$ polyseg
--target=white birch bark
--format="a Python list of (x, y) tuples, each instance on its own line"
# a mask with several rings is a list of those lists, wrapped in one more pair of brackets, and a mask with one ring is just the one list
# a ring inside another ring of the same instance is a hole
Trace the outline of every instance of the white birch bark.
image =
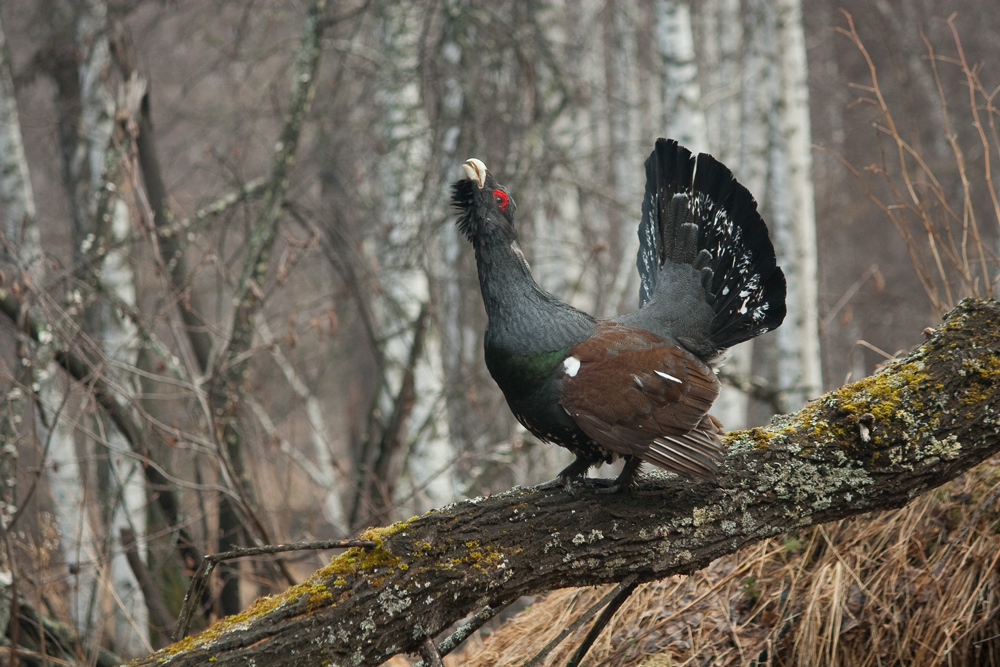
[(459, 145), (469, 145), (470, 139), (464, 135), (472, 120), (463, 116), (469, 76), (478, 72), (463, 70), (463, 44), (468, 44), (470, 22), (459, 1), (450, 0), (447, 4), (437, 51), (439, 85), (428, 87), (426, 93), (436, 98), (425, 100), (425, 107), (437, 108), (437, 118), (432, 133), (436, 158), (433, 170), (435, 179), (429, 186), (428, 221), (440, 216), (447, 220), (436, 235), (437, 246), (429, 247), (427, 267), (436, 287), (435, 314), (439, 329), (429, 341), (429, 349), (439, 361), (446, 381), (442, 397), (454, 457), (464, 455), (465, 463), (449, 472), (459, 495), (478, 495), (477, 479), (483, 470), (483, 459), (496, 451), (497, 440), (506, 440), (508, 435), (503, 427), (496, 424), (484, 424), (471, 404), (468, 393), (474, 374), (471, 370), (482, 365), (481, 331), (473, 314), (479, 303), (462, 290), (460, 268), (468, 259), (468, 244), (458, 229), (449, 206), (451, 183), (464, 175), (458, 165), (472, 156), (485, 159), (484, 155), (459, 154)]
[(818, 318), (818, 268), (814, 195), (812, 176), (811, 141), (806, 53), (800, 0), (774, 0), (776, 26), (775, 31), (779, 97), (775, 100), (777, 141), (772, 156), (775, 166), (775, 195), (772, 221), (779, 262), (788, 277), (788, 315), (783, 326), (777, 330), (778, 362), (778, 383), (786, 392), (786, 410), (795, 410), (820, 392), (822, 387)]
[[(73, 622), (82, 634), (93, 632), (99, 614), (110, 611), (114, 646), (122, 654), (137, 655), (149, 648), (148, 614), (141, 591), (128, 564), (120, 540), (120, 529), (129, 527), (139, 536), (146, 535), (144, 480), (124, 438), (112, 428), (101, 426), (96, 430), (97, 447), (105, 448), (108, 455), (106, 476), (111, 488), (86, 489), (87, 472), (79, 463), (79, 457), (92, 455), (75, 449), (73, 428), (62, 418), (55, 425), (52, 454), (60, 463), (55, 486), (59, 487), (57, 506), (68, 558), (77, 564), (77, 597), (70, 605)], [(115, 197), (108, 205), (108, 238), (97, 238), (97, 201), (109, 189), (104, 177), (110, 161), (111, 139), (115, 121), (115, 99), (107, 78), (111, 63), (109, 49), (107, 7), (104, 1), (92, 0), (78, 9), (76, 41), (81, 54), (78, 75), (80, 87), (80, 107), (78, 143), (69, 159), (67, 173), (74, 182), (77, 242), (85, 254), (97, 243), (112, 247), (96, 268), (108, 289), (124, 304), (135, 305), (134, 280), (128, 263), (130, 224), (130, 213), (125, 203)], [(91, 333), (109, 359), (133, 365), (136, 352), (134, 330), (106, 303), (91, 311)], [(104, 526), (94, 526), (84, 503), (98, 496), (110, 504), (109, 523)], [(51, 406), (61, 404), (60, 389), (51, 385), (42, 391)], [(139, 554), (145, 558), (145, 544), (140, 540)], [(98, 535), (104, 535), (103, 544), (96, 541)]]
[[(380, 285), (384, 298), (378, 299), (373, 311), (381, 331), (386, 335), (383, 351), (388, 383), (381, 395), (382, 414), (389, 415), (403, 379), (420, 310), (430, 301), (430, 288), (427, 271), (422, 261), (425, 204), (422, 174), (435, 167), (431, 163), (433, 152), (428, 142), (429, 123), (421, 102), (419, 79), (412, 74), (418, 71), (422, 10), (407, 6), (386, 7), (382, 38), (389, 70), (382, 95), (386, 140), (390, 150), (381, 161), (380, 170), (384, 187), (381, 226), (389, 231), (385, 244), (369, 243), (366, 249), (369, 255), (378, 258)], [(455, 496), (450, 468), (455, 456), (445, 419), (436, 418), (442, 407), (443, 373), (439, 350), (429, 340), (424, 346), (424, 354), (415, 367), (416, 400), (402, 436), (410, 449), (407, 461), (410, 474), (410, 489), (397, 488), (397, 498), (409, 491), (421, 498), (415, 509), (424, 509), (452, 500)]]
[[(108, 428), (104, 445), (108, 451), (108, 478), (112, 486), (105, 494), (111, 508), (109, 525), (105, 527), (110, 560), (107, 573), (110, 579), (116, 649), (127, 655), (139, 654), (149, 646), (148, 614), (140, 588), (128, 564), (120, 539), (121, 528), (131, 528), (138, 537), (146, 534), (145, 496), (143, 477), (124, 437), (116, 429)], [(91, 0), (81, 15), (77, 37), (83, 53), (80, 66), (81, 96), (81, 135), (87, 139), (87, 154), (93, 199), (106, 187), (105, 175), (115, 119), (114, 95), (107, 81), (107, 72), (111, 65), (108, 36), (107, 4), (102, 0)], [(116, 197), (108, 208), (111, 216), (110, 238), (103, 241), (116, 247), (105, 256), (100, 268), (106, 287), (123, 303), (135, 307), (134, 279), (128, 261), (130, 250), (130, 213), (125, 203)], [(99, 341), (107, 358), (134, 365), (137, 350), (134, 327), (106, 305), (100, 331), (91, 332)], [(141, 538), (137, 546), (141, 559), (146, 557), (146, 543)]]
[(602, 302), (595, 303), (595, 314), (612, 315), (636, 309), (637, 305), (638, 278), (635, 266), (635, 259), (639, 244), (636, 229), (639, 219), (643, 188), (641, 164), (641, 137), (638, 101), (640, 97), (637, 35), (639, 28), (637, 9), (628, 5), (610, 3), (607, 10), (611, 14), (607, 22), (608, 42), (606, 46), (607, 95), (608, 105), (605, 120), (608, 130), (608, 148), (610, 153), (611, 195), (621, 205), (613, 206), (608, 235), (613, 241), (612, 250), (613, 265), (609, 269), (609, 277), (614, 280), (610, 294), (604, 296), (599, 286), (595, 291), (608, 305), (601, 309)]
[(712, 154), (723, 163), (735, 170), (739, 170), (739, 149), (742, 131), (740, 112), (740, 101), (744, 75), (743, 50), (743, 20), (740, 0), (707, 0), (697, 4), (692, 19), (697, 25), (696, 51), (699, 61), (705, 62), (700, 74), (705, 91), (702, 102), (705, 112), (709, 142)]
[[(740, 141), (737, 151), (738, 177), (755, 197), (762, 215), (768, 224), (772, 240), (775, 244), (778, 263), (784, 270), (783, 253), (776, 237), (775, 223), (773, 219), (774, 175), (770, 161), (774, 130), (774, 104), (779, 93), (774, 58), (775, 39), (773, 3), (768, 0), (755, 0), (747, 4), (744, 20), (744, 41), (740, 90)], [(760, 339), (752, 340), (753, 354), (748, 358), (737, 358), (729, 370), (749, 379), (755, 370), (754, 357), (762, 369), (776, 365), (779, 352), (776, 344)], [(770, 410), (761, 408), (751, 411), (747, 400), (746, 424), (727, 424), (727, 429), (765, 421)], [(771, 376), (764, 379), (777, 385), (777, 376)]]
[[(605, 100), (595, 94), (604, 69), (602, 52), (591, 45), (568, 58), (565, 64), (567, 81), (543, 81), (540, 90), (553, 90), (579, 82), (584, 88), (587, 103), (573, 103), (547, 130), (549, 145), (544, 148), (547, 153), (570, 156), (569, 160), (557, 160), (547, 177), (535, 179), (531, 186), (540, 190), (533, 194), (536, 205), (529, 211), (532, 239), (531, 264), (534, 277), (543, 288), (581, 308), (593, 307), (593, 285), (583, 286), (584, 295), (573, 293), (580, 275), (584, 246), (583, 221), (594, 218), (593, 205), (582, 200), (580, 189), (596, 176), (592, 166), (596, 143), (593, 128), (598, 116), (593, 107), (605, 104)], [(546, 28), (545, 39), (552, 44), (582, 45), (593, 39), (593, 32), (603, 7), (592, 0), (566, 0), (550, 6), (548, 16), (538, 18)], [(558, 74), (542, 68), (538, 76), (552, 77)]]
[[(322, 509), (325, 520), (338, 532), (347, 532), (344, 508), (339, 492), (347, 486), (347, 481), (333, 459), (332, 449), (323, 406), (308, 384), (291, 362), (274, 342), (274, 336), (263, 317), (255, 319), (261, 341), (268, 350), (291, 388), (304, 403), (315, 463), (303, 460), (286, 439), (281, 439), (282, 449), (300, 465), (322, 491)], [(270, 435), (276, 435), (277, 431), (271, 422), (270, 417), (255, 401), (250, 404)]]
[[(416, 483), (433, 476), (437, 496), (451, 499), (465, 494), (458, 486), (459, 477), (453, 463), (457, 457), (457, 447), (453, 440), (454, 425), (448, 415), (452, 396), (446, 391), (443, 378), (456, 378), (461, 373), (463, 348), (468, 348), (471, 341), (470, 331), (461, 327), (456, 264), (461, 241), (456, 225), (445, 225), (438, 238), (442, 262), (437, 261), (433, 247), (429, 248), (430, 263), (426, 268), (429, 276), (434, 276), (448, 293), (442, 306), (449, 310), (442, 318), (431, 318), (440, 322), (440, 328), (429, 327), (424, 347), (432, 388), (437, 392), (438, 404), (434, 409), (439, 415), (433, 428), (437, 431), (430, 442), (432, 446), (422, 458), (414, 462), (424, 467), (424, 471), (414, 470)], [(461, 159), (457, 153), (461, 132), (462, 111), (465, 100), (461, 82), (462, 48), (458, 33), (463, 29), (460, 2), (447, 3), (449, 25), (441, 42), (439, 55), (444, 73), (437, 101), (439, 125), (433, 135), (439, 145), (431, 147), (437, 158), (433, 168), (436, 178), (430, 186), (425, 218), (429, 221), (446, 217), (451, 185)]]
[[(90, 636), (95, 633), (100, 613), (98, 599), (98, 572), (100, 553), (96, 529), (88, 512), (88, 501), (97, 491), (88, 487), (88, 470), (81, 462), (91, 457), (84, 452), (78, 452), (75, 440), (75, 427), (64, 411), (68, 398), (59, 380), (60, 371), (54, 362), (50, 362), (39, 375), (41, 400), (52, 416), (49, 479), (60, 535), (60, 545), (70, 576), (68, 608), (73, 627), (82, 636)], [(73, 221), (73, 242), (80, 245), (85, 239), (80, 224), (88, 206), (90, 187), (76, 184), (85, 177), (87, 152), (84, 145), (63, 146), (64, 173), (69, 180), (66, 184), (70, 200), (69, 207)], [(87, 82), (84, 73), (94, 54), (92, 44), (83, 49), (77, 75), (82, 87)], [(66, 298), (67, 316), (78, 315), (82, 299), (78, 289)], [(85, 143), (88, 129), (81, 112), (80, 143)], [(87, 90), (81, 88), (81, 104)], [(43, 349), (40, 358), (47, 356)], [(94, 244), (91, 237), (86, 243)]]
[(737, 156), (738, 174), (741, 181), (755, 197), (765, 219), (769, 222), (767, 212), (770, 202), (768, 157), (770, 150), (771, 134), (772, 106), (777, 96), (777, 85), (774, 68), (772, 68), (774, 39), (773, 15), (770, 0), (754, 0), (747, 6), (745, 42), (740, 85), (740, 113), (739, 124), (741, 131)]
[[(4, 218), (0, 225), (13, 256), (0, 249), (0, 261), (8, 261), (24, 271), (24, 276), (10, 279), (37, 283), (29, 272), (41, 270), (41, 263), (37, 261), (40, 250), (35, 205), (25, 153), (5, 32), (0, 23), (0, 201)], [(6, 367), (4, 375), (13, 375), (14, 383), (8, 384), (7, 377), (3, 379), (4, 392), (0, 397), (0, 513), (0, 534), (6, 534), (17, 508), (17, 483), (18, 446), (30, 420), (31, 405), (26, 392), (18, 384), (31, 384), (30, 370), (22, 366), (16, 369)], [(13, 573), (5, 549), (0, 555), (0, 633), (6, 634), (11, 616), (11, 601), (15, 594)], [(27, 342), (10, 336), (8, 340), (0, 342), (5, 357), (20, 365), (20, 353), (6, 354)]]
[[(137, 550), (141, 559), (147, 559), (146, 530), (146, 500), (143, 474), (124, 436), (114, 428), (108, 428), (105, 445), (108, 450), (108, 477), (112, 484), (107, 500), (111, 506), (110, 522), (106, 529), (111, 559), (108, 570), (113, 592), (112, 600), (117, 650), (126, 655), (138, 655), (149, 648), (148, 612), (142, 592), (128, 562), (121, 540), (121, 529), (129, 528), (138, 537)], [(127, 259), (131, 251), (130, 234), (130, 213), (126, 204), (117, 198), (112, 208), (112, 242), (117, 248), (106, 256), (101, 268), (105, 284), (118, 301), (134, 308), (136, 295), (134, 277)], [(120, 361), (131, 366), (135, 365), (138, 349), (135, 329), (126, 318), (119, 317), (111, 311), (100, 339), (106, 358)], [(137, 395), (136, 387), (131, 387), (130, 394)]]
[[(605, 140), (608, 97), (601, 93), (605, 76), (605, 52), (596, 45), (605, 5), (594, 0), (562, 0), (548, 5), (544, 14), (540, 11), (535, 20), (544, 27), (544, 39), (547, 44), (570, 45), (561, 71), (538, 67), (539, 90), (560, 90), (574, 97), (565, 110), (541, 131), (548, 138), (533, 157), (541, 172), (529, 184), (534, 204), (517, 226), (530, 228), (531, 246), (528, 250), (533, 275), (541, 287), (576, 306), (592, 312), (599, 306), (598, 292), (602, 289), (592, 261), (585, 265), (585, 258), (590, 254), (585, 238), (587, 225), (606, 218), (591, 192), (606, 168), (598, 160), (599, 148)], [(568, 450), (545, 443), (521, 448), (511, 460), (512, 483), (531, 485), (550, 478), (573, 460)], [(534, 442), (532, 435), (511, 418), (516, 440)], [(613, 309), (619, 291), (611, 284), (608, 308)], [(613, 235), (617, 231), (610, 227), (600, 232)]]
[[(705, 72), (699, 72), (692, 17), (688, 3), (681, 0), (657, 0), (657, 39), (662, 65), (662, 126), (665, 137), (674, 138), (694, 152), (710, 152), (732, 168), (737, 168), (726, 156), (732, 156), (739, 125), (733, 119), (739, 114), (732, 91), (727, 98), (705, 100), (700, 83), (704, 77), (711, 91), (736, 86), (738, 38), (735, 49), (728, 40), (739, 37), (738, 29), (731, 27), (740, 25), (740, 10), (738, 1), (718, 0), (701, 7), (704, 42), (701, 49), (707, 61)], [(747, 421), (748, 395), (725, 382), (712, 412), (729, 429), (743, 428)], [(730, 349), (724, 370), (738, 375), (749, 376), (753, 351), (752, 341)], [(709, 131), (710, 126), (718, 130), (713, 138)]]
[(8, 47), (2, 25), (0, 25), (0, 201), (3, 207), (3, 233), (17, 251), (16, 263), (25, 268), (34, 271), (40, 270), (40, 234), (36, 221), (36, 207), (24, 147), (10, 62), (7, 55)]
[(662, 113), (661, 129), (666, 137), (675, 139), (694, 153), (710, 151), (707, 123), (703, 104), (694, 44), (691, 13), (688, 3), (681, 0), (658, 0), (656, 4), (657, 22), (657, 42), (661, 59)]
[(739, 173), (745, 185), (757, 196), (764, 218), (768, 221), (779, 264), (785, 272), (788, 285), (788, 316), (776, 333), (755, 343), (767, 347), (766, 357), (777, 370), (772, 380), (784, 396), (783, 411), (796, 409), (821, 389), (817, 301), (817, 264), (813, 191), (811, 176), (811, 148), (804, 38), (799, 3), (795, 0), (757, 0), (749, 3), (742, 120), (743, 136)]
[[(697, 23), (700, 43), (696, 60), (705, 64), (700, 74), (706, 92), (702, 98), (709, 144), (712, 155), (731, 168), (739, 179), (743, 180), (745, 172), (739, 158), (743, 130), (740, 119), (740, 98), (743, 85), (743, 32), (740, 0), (709, 0), (697, 5), (697, 12), (691, 19)], [(746, 392), (725, 382), (713, 408), (713, 414), (730, 430), (742, 429), (748, 425), (749, 396)], [(754, 341), (749, 341), (730, 349), (722, 372), (742, 378), (750, 378), (754, 351)]]
[[(74, 442), (72, 426), (64, 416), (54, 423), (49, 458), (49, 484), (59, 529), (63, 558), (70, 572), (68, 609), (73, 626), (81, 636), (92, 636), (99, 612), (97, 608), (97, 542), (88, 511), (88, 490), (85, 485), (86, 471), (81, 465), (82, 457), (77, 454)], [(41, 389), (42, 401), (51, 408), (61, 408), (64, 397), (55, 380), (51, 379), (43, 382)]]

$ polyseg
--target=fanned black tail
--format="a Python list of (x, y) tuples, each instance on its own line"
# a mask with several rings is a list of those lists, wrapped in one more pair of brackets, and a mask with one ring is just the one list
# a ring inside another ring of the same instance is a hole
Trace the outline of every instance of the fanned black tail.
[(659, 139), (646, 163), (646, 187), (639, 230), (640, 247), (637, 262), (641, 280), (639, 313), (631, 319), (672, 336), (697, 353), (708, 356), (780, 326), (785, 314), (786, 281), (780, 268), (776, 266), (775, 253), (764, 222), (749, 191), (736, 181), (730, 170), (707, 153), (695, 156), (672, 140)]

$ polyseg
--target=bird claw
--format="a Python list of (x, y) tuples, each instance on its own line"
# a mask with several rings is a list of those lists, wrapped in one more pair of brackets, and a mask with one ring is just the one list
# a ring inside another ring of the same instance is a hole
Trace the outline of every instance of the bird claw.
[(617, 484), (616, 480), (608, 478), (581, 478), (579, 481), (586, 483), (586, 485), (602, 490), (615, 486)]
[(618, 490), (617, 480), (604, 478), (593, 478), (581, 476), (560, 475), (553, 479), (533, 487), (533, 490), (538, 491), (556, 489), (561, 487), (565, 489), (570, 496), (575, 496), (574, 484), (595, 488), (595, 493), (612, 493)]
[(573, 477), (560, 475), (555, 478), (546, 482), (536, 485), (532, 487), (534, 491), (542, 491), (560, 488), (561, 487), (565, 488), (570, 495), (575, 495), (575, 491), (572, 487)]

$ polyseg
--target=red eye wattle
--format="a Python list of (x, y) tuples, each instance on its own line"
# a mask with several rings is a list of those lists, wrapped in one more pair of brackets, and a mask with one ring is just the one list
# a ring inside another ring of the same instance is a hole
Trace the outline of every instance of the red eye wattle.
[(507, 194), (503, 191), (499, 189), (495, 189), (493, 193), (496, 202), (500, 208), (501, 212), (505, 212), (509, 202)]

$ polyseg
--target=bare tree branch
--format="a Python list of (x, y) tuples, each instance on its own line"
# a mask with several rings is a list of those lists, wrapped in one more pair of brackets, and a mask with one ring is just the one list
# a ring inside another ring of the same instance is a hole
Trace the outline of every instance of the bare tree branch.
[[(561, 587), (621, 582), (634, 576), (639, 583), (696, 570), (744, 545), (801, 527), (905, 505), (912, 498), (958, 475), (1000, 450), (1000, 303), (964, 301), (925, 344), (868, 378), (822, 396), (794, 415), (776, 418), (770, 426), (729, 434), (729, 460), (717, 485), (651, 475), (635, 494), (601, 495), (582, 490), (572, 497), (561, 491), (538, 492), (517, 488), (501, 494), (462, 502), (386, 528), (365, 530), (359, 538), (375, 540), (377, 548), (350, 550), (283, 595), (261, 599), (248, 610), (134, 664), (142, 665), (247, 664), (287, 665), (313, 663), (377, 665), (396, 654), (421, 652), (424, 642), (462, 618), (496, 602)], [(859, 430), (859, 419), (870, 412), (875, 423), (866, 442)]]
[(415, 369), (422, 356), (429, 316), (428, 307), (424, 303), (413, 325), (413, 337), (399, 389), (392, 402), (393, 411), (377, 443), (372, 443), (369, 461), (362, 468), (363, 478), (355, 496), (351, 520), (353, 526), (378, 524), (387, 521), (391, 511), (406, 449), (407, 424), (411, 417), (416, 400)]
[[(247, 529), (253, 530), (266, 544), (267, 534), (255, 508), (252, 486), (245, 483), (243, 448), (241, 399), (245, 390), (256, 317), (261, 309), (263, 293), (262, 285), (270, 269), (270, 256), (277, 234), (283, 200), (288, 189), (304, 121), (314, 98), (325, 26), (326, 0), (315, 0), (306, 15), (293, 78), (289, 109), (273, 155), (270, 177), (261, 196), (261, 210), (247, 240), (247, 255), (236, 288), (235, 303), (228, 344), (220, 357), (220, 366), (208, 391), (219, 436), (220, 458), (246, 508), (245, 517), (239, 516), (239, 508), (228, 498), (222, 498), (219, 510), (220, 549), (229, 550), (239, 545), (239, 537)], [(223, 586), (220, 601), (224, 613), (232, 613), (239, 608), (238, 581), (229, 566), (221, 566), (220, 571)], [(295, 579), (280, 559), (277, 563), (289, 584)]]
[(37, 343), (43, 340), (53, 347), (54, 361), (78, 382), (86, 383), (90, 388), (97, 403), (128, 443), (133, 452), (144, 460), (143, 470), (148, 485), (169, 525), (178, 527), (179, 542), (178, 547), (184, 559), (196, 563), (201, 561), (202, 555), (194, 540), (180, 521), (180, 502), (173, 484), (154, 461), (149, 460), (147, 444), (155, 441), (158, 447), (166, 448), (161, 436), (155, 429), (148, 429), (128, 404), (123, 402), (116, 392), (102, 376), (100, 370), (106, 361), (102, 359), (93, 361), (75, 353), (71, 347), (63, 341), (53, 340), (48, 328), (38, 322), (23, 309), (21, 302), (16, 295), (0, 286), (0, 311), (12, 321), (22, 327), (28, 337)]
[[(168, 196), (156, 150), (156, 144), (150, 106), (150, 97), (148, 92), (142, 98), (135, 145), (144, 180), (146, 195), (153, 214), (153, 224), (157, 232), (156, 236), (160, 257), (166, 267), (171, 289), (179, 292), (188, 287), (191, 276), (186, 265), (180, 234), (163, 232), (174, 223), (174, 215), (169, 205)], [(178, 300), (179, 309), (191, 347), (201, 373), (207, 372), (211, 355), (212, 341), (201, 318), (206, 310), (197, 291), (191, 291), (186, 299)]]
[(125, 551), (128, 563), (142, 591), (148, 609), (151, 623), (155, 630), (163, 637), (169, 636), (170, 630), (175, 621), (167, 606), (163, 597), (146, 565), (138, 551), (138, 544), (135, 532), (128, 528), (122, 528), (121, 533), (121, 543)]

